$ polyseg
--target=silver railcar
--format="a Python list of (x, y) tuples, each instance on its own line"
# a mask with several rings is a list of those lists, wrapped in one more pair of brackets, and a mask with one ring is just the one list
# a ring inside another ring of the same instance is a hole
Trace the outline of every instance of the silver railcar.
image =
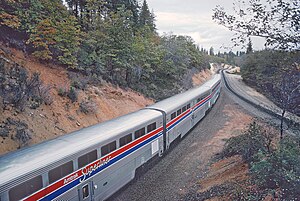
[(212, 79), (201, 86), (169, 98), (136, 112), (74, 132), (70, 134), (39, 144), (4, 155), (0, 159), (0, 201), (33, 200), (71, 200), (75, 201), (88, 200), (104, 200), (110, 196), (127, 183), (134, 178), (136, 169), (156, 155), (162, 155), (176, 138), (182, 137), (196, 124), (204, 117), (207, 111), (216, 101), (220, 92), (220, 75), (215, 75)]

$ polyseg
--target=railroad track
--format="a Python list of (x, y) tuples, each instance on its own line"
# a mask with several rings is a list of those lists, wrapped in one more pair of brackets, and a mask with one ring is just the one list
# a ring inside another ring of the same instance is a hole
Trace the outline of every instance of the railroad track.
[[(282, 116), (279, 114), (275, 112), (268, 108), (264, 107), (263, 106), (252, 101), (248, 99), (244, 96), (240, 94), (233, 89), (228, 82), (228, 81), (225, 75), (224, 70), (221, 71), (222, 76), (225, 86), (229, 91), (242, 100), (251, 105), (257, 109), (279, 120), (281, 120)], [(287, 125), (292, 126), (298, 128), (300, 127), (300, 122), (295, 121), (292, 119), (286, 118), (288, 117), (283, 117), (283, 120)]]

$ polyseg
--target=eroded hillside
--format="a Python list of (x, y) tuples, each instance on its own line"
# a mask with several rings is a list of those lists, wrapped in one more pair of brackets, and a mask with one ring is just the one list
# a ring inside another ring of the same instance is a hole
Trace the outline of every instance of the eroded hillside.
[[(86, 84), (88, 78), (82, 77), (78, 77), (76, 73), (71, 73), (60, 67), (48, 64), (42, 64), (30, 57), (26, 57), (21, 51), (1, 46), (1, 83), (0, 130), (0, 136), (1, 143), (0, 150), (0, 154), (15, 150), (21, 147), (41, 142), (91, 125), (123, 115), (137, 110), (153, 103), (153, 100), (146, 98), (142, 95), (129, 89), (122, 89), (102, 81), (95, 84)], [(33, 93), (30, 84), (36, 83), (34, 77), (37, 72), (39, 76), (38, 90), (45, 100), (41, 101), (33, 96), (25, 96), (16, 100), (18, 95), (22, 96), (22, 93)], [(68, 95), (70, 88), (73, 88), (78, 99), (74, 103)], [(24, 74), (28, 77), (25, 81)], [(19, 93), (21, 89), (25, 91)], [(13, 103), (19, 101), (17, 105)], [(24, 82), (24, 85), (20, 84)]]

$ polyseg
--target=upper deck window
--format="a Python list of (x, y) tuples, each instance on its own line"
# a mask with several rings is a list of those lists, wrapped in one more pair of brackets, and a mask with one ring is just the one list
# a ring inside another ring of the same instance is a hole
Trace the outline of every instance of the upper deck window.
[(114, 141), (101, 147), (101, 156), (104, 156), (115, 150), (116, 150), (116, 141)]
[(171, 120), (175, 118), (176, 116), (176, 112), (175, 112), (171, 114)]
[(9, 200), (12, 201), (17, 201), (28, 196), (41, 189), (42, 189), (43, 186), (42, 181), (42, 176), (37, 176), (14, 187), (9, 190)]
[(181, 114), (181, 109), (180, 109), (178, 110), (177, 111), (177, 116)]
[(86, 165), (96, 160), (97, 158), (97, 150), (94, 150), (86, 154), (79, 157), (78, 160), (78, 168), (84, 167)]
[(148, 133), (156, 129), (156, 122), (153, 123), (148, 125), (147, 128), (147, 133)]
[(132, 140), (132, 134), (131, 133), (125, 136), (120, 138), (119, 142), (120, 146), (121, 147), (131, 142)]
[(73, 163), (74, 162), (70, 161), (66, 163), (53, 169), (48, 172), (49, 182), (50, 184), (64, 177), (73, 172), (74, 168), (73, 170)]
[(145, 128), (144, 127), (136, 131), (135, 132), (135, 139), (136, 139), (144, 135), (145, 135)]

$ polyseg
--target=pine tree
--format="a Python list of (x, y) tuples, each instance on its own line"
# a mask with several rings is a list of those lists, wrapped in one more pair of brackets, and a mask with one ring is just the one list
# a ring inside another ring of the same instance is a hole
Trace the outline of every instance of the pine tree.
[(252, 43), (251, 39), (249, 37), (249, 41), (247, 45), (246, 54), (249, 54), (253, 52)]
[(156, 29), (154, 21), (155, 21), (155, 18), (153, 13), (150, 13), (148, 5), (146, 0), (144, 0), (142, 5), (140, 14), (139, 19), (139, 23), (141, 27), (147, 27), (153, 32), (155, 32)]
[(212, 46), (209, 51), (209, 55), (214, 56), (214, 50)]

